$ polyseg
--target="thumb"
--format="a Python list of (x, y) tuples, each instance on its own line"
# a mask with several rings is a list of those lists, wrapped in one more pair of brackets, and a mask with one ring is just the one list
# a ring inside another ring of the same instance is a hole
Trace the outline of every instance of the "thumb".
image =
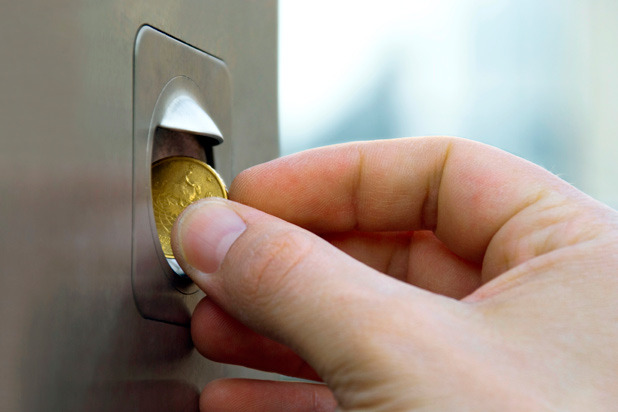
[(226, 311), (251, 328), (290, 347), (314, 367), (327, 383), (338, 368), (358, 364), (374, 364), (375, 348), (390, 344), (379, 341), (404, 330), (406, 338), (415, 341), (411, 335), (423, 336), (422, 325), (430, 322), (444, 298), (414, 287), (382, 274), (355, 260), (312, 233), (277, 218), (243, 205), (222, 199), (205, 199), (188, 207), (178, 220), (173, 231), (173, 248), (179, 263), (196, 284)]

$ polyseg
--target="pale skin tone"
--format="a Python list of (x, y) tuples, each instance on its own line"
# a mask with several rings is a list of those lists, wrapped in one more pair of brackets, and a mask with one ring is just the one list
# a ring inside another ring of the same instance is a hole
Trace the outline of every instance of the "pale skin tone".
[(197, 350), (210, 359), (322, 382), (318, 384), (224, 379), (206, 385), (199, 404), (204, 411), (404, 411), (516, 411), (615, 410), (618, 400), (618, 214), (539, 167), (494, 148), (461, 139), (434, 137), (348, 144), (312, 150), (259, 165), (240, 174), (230, 187), (230, 200), (204, 200), (189, 207), (178, 220), (173, 233), (174, 251), (184, 269), (208, 296), (198, 305), (192, 320), (192, 334)]

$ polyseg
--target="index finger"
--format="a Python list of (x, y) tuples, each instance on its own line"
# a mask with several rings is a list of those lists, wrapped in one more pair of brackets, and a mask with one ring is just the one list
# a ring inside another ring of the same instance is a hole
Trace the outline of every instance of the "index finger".
[(542, 168), (495, 148), (464, 139), (445, 137), (426, 137), (344, 144), (316, 149), (284, 157), (246, 170), (237, 177), (231, 186), (230, 198), (274, 215), (318, 233), (352, 231), (393, 231), (431, 229), (454, 253), (472, 261), (481, 261), (491, 238), (511, 217), (537, 201), (548, 188), (570, 187)]

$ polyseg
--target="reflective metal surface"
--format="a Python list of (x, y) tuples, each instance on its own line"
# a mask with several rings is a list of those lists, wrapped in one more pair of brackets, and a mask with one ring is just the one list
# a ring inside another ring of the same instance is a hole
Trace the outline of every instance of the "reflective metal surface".
[(133, 161), (132, 268), (133, 290), (138, 309), (145, 318), (187, 326), (190, 321), (190, 313), (202, 296), (190, 280), (173, 262), (168, 261), (159, 244), (151, 190), (151, 165), (162, 156), (189, 156), (209, 162), (230, 182), (234, 163), (233, 148), (234, 139), (231, 133), (231, 79), (226, 65), (223, 61), (150, 26), (142, 26), (137, 33), (135, 41), (133, 79)]
[(177, 97), (169, 103), (168, 110), (164, 115), (159, 126), (167, 129), (184, 132), (189, 132), (193, 134), (208, 136), (216, 139), (219, 143), (223, 143), (223, 135), (214, 122), (191, 97), (182, 95)]
[[(188, 328), (144, 319), (137, 310), (131, 285), (133, 125), (133, 62), (135, 38), (140, 27), (147, 23), (224, 61), (229, 72), (231, 109), (229, 126), (232, 160), (228, 178), (251, 165), (277, 156), (276, 81), (276, 1), (250, 1), (93, 1), (62, 0), (3, 2), (0, 19), (0, 251), (3, 265), (0, 277), (0, 397), (3, 411), (196, 411), (198, 391), (207, 381), (221, 376), (256, 374), (247, 370), (206, 361), (193, 349)], [(172, 298), (163, 306), (169, 311), (187, 311), (185, 304), (174, 306)]]

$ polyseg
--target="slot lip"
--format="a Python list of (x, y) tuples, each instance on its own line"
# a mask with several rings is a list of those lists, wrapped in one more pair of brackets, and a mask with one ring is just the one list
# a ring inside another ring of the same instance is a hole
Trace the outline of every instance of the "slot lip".
[[(178, 95), (170, 99), (162, 118), (159, 123), (158, 127), (173, 131), (186, 133), (197, 136), (203, 136), (212, 138), (216, 145), (223, 143), (224, 140), (221, 132), (215, 123), (205, 110), (190, 96), (184, 93), (178, 93)], [(174, 81), (173, 78), (170, 83)]]

